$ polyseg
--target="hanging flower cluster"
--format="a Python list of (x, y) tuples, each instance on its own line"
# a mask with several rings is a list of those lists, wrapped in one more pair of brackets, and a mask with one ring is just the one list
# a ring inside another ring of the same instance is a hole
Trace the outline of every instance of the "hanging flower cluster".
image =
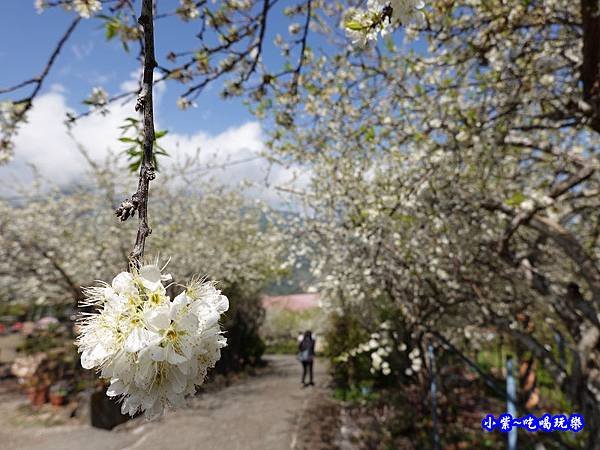
[(424, 22), (424, 15), (422, 11), (425, 5), (422, 0), (367, 0), (367, 10), (359, 10), (355, 9), (350, 11), (344, 24), (348, 36), (352, 39), (354, 44), (366, 45), (368, 41), (376, 40), (380, 33), (382, 37), (390, 32), (392, 27), (398, 24), (407, 24), (413, 22), (419, 24)]
[(163, 412), (165, 406), (177, 407), (184, 405), (186, 396), (193, 394), (197, 386), (202, 384), (209, 368), (213, 367), (220, 358), (220, 349), (227, 345), (218, 322), (221, 314), (228, 310), (229, 300), (215, 288), (214, 283), (193, 279), (184, 291), (172, 300), (168, 297), (162, 282), (170, 280), (171, 276), (163, 273), (156, 264), (143, 266), (132, 273), (122, 272), (115, 277), (110, 285), (88, 288), (84, 305), (97, 307), (99, 312), (84, 314), (79, 323), (79, 336), (76, 343), (81, 353), (81, 363), (84, 368), (99, 370), (101, 378), (111, 380), (107, 395), (111, 397), (122, 397), (122, 413), (132, 415), (142, 411), (148, 419), (158, 418)]

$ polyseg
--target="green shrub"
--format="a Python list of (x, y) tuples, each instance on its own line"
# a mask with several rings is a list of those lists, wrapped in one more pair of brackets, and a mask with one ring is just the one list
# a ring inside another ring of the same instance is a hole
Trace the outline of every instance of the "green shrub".
[(226, 373), (232, 371), (238, 371), (248, 365), (255, 365), (260, 363), (266, 347), (258, 332), (264, 318), (264, 311), (259, 293), (246, 291), (237, 284), (232, 284), (223, 288), (223, 294), (229, 298), (231, 308), (224, 314), (222, 323), (227, 339), (227, 346), (222, 351), (222, 356), (216, 367), (217, 373)]

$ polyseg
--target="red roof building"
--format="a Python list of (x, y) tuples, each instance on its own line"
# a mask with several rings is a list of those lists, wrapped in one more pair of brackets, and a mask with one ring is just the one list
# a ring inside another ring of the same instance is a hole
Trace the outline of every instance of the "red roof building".
[(301, 311), (314, 308), (319, 306), (319, 293), (303, 293), (301, 294), (296, 294), (280, 296), (263, 296), (262, 300), (262, 304), (265, 309), (285, 309), (293, 311)]

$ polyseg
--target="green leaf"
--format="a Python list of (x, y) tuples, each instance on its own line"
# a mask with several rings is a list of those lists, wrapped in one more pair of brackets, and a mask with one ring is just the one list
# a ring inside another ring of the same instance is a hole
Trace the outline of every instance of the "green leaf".
[(397, 214), (396, 216), (400, 222), (401, 222), (405, 225), (410, 225), (414, 223), (416, 219), (415, 220), (415, 216), (412, 216), (408, 214)]
[(350, 21), (345, 22), (345, 27), (348, 29), (355, 31), (361, 31), (365, 29), (365, 26), (359, 22), (350, 20)]
[(374, 127), (370, 127), (367, 131), (365, 137), (368, 142), (370, 142), (374, 140), (375, 138), (375, 129)]
[(111, 40), (116, 36), (118, 32), (119, 26), (113, 22), (107, 22), (105, 26), (105, 37), (107, 41)]
[(140, 144), (141, 142), (135, 139), (127, 137), (121, 137), (118, 139), (120, 142), (127, 143), (131, 143)]
[(524, 194), (520, 192), (515, 193), (515, 194), (505, 201), (506, 204), (510, 206), (519, 206), (522, 202), (526, 200), (526, 198)]
[(473, 108), (468, 110), (466, 115), (467, 115), (468, 120), (472, 123), (476, 122), (477, 118), (477, 111)]
[(393, 39), (392, 40), (391, 35), (387, 35), (384, 40), (384, 42), (388, 51), (391, 53), (394, 53), (396, 49)]

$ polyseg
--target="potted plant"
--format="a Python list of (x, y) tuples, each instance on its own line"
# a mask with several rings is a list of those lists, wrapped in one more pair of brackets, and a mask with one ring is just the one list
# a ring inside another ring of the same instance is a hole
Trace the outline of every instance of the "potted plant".
[(35, 388), (33, 395), (32, 402), (32, 406), (38, 407), (43, 405), (44, 404), (48, 401), (48, 386), (46, 385), (40, 385)]
[(54, 406), (60, 406), (64, 404), (66, 397), (68, 393), (68, 387), (64, 381), (59, 381), (51, 386), (49, 391), (49, 395), (50, 403)]
[(37, 407), (41, 406), (48, 401), (48, 397), (49, 387), (51, 384), (51, 380), (48, 374), (43, 371), (38, 371), (31, 376), (28, 381), (28, 388), (27, 393), (32, 406)]

